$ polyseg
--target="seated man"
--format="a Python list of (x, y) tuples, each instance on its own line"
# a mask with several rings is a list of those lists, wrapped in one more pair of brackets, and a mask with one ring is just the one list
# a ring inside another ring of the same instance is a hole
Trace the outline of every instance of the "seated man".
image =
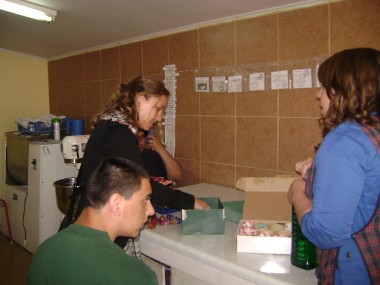
[(170, 185), (182, 178), (182, 172), (180, 167), (178, 163), (174, 159), (161, 142), (160, 138), (157, 135), (144, 133), (143, 131), (139, 131), (137, 134), (138, 141), (141, 154), (145, 167), (152, 179), (153, 179), (165, 185)]
[(109, 158), (102, 162), (92, 175), (89, 181), (87, 191), (89, 205), (83, 211), (76, 222), (47, 240), (39, 247), (33, 259), (28, 275), (27, 283), (31, 285), (46, 284), (58, 285), (63, 284), (153, 284), (157, 284), (156, 274), (140, 260), (126, 254), (114, 241), (117, 236), (134, 237), (138, 236), (149, 216), (155, 214), (151, 202), (151, 188), (148, 174), (141, 166), (129, 160), (122, 158)]

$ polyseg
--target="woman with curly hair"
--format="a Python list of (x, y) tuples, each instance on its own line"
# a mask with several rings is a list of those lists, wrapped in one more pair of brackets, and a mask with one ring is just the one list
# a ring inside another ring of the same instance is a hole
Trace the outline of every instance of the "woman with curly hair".
[[(93, 131), (86, 146), (78, 178), (84, 190), (88, 182), (90, 175), (103, 160), (112, 157), (122, 157), (133, 161), (143, 166), (143, 162), (139, 149), (136, 135), (139, 129), (146, 131), (150, 130), (154, 124), (163, 120), (164, 112), (168, 103), (169, 92), (161, 82), (150, 77), (145, 76), (141, 76), (132, 80), (126, 84), (121, 84), (117, 93), (112, 96), (106, 109), (95, 117), (93, 121)], [(178, 190), (174, 190), (155, 181), (151, 181), (152, 187), (152, 203), (162, 206), (184, 209), (208, 209), (209, 207), (207, 203), (187, 193)], [(138, 246), (130, 243), (126, 249), (127, 253), (138, 257), (140, 254)], [(78, 217), (87, 202), (84, 192), (75, 216)], [(119, 238), (115, 241), (123, 248), (128, 240), (125, 238)]]
[(342, 51), (335, 54), (322, 63), (318, 71), (318, 77), (322, 87), (317, 93), (322, 115), (321, 119), (323, 140), (314, 158), (296, 164), (296, 169), (304, 179), (296, 179), (289, 188), (288, 198), (295, 210), (304, 235), (317, 247), (318, 265), (316, 273), (320, 284), (380, 284), (380, 125), (379, 121), (380, 107), (380, 51), (369, 48), (357, 48)]

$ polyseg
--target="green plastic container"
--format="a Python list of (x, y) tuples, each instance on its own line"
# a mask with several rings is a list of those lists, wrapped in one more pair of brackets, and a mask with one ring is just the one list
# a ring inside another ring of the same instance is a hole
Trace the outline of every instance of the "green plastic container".
[(211, 197), (205, 198), (199, 198), (206, 202), (210, 205), (211, 209), (207, 210), (182, 210), (182, 233), (185, 235), (209, 235), (224, 234), (225, 230), (225, 210), (219, 198)]

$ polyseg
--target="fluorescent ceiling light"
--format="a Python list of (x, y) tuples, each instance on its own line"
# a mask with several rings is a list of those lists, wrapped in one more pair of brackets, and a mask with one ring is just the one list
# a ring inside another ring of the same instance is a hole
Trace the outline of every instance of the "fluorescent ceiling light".
[(0, 9), (9, 12), (13, 13), (38, 20), (49, 22), (54, 21), (57, 12), (53, 10), (33, 4), (25, 1), (17, 0), (0, 0)]

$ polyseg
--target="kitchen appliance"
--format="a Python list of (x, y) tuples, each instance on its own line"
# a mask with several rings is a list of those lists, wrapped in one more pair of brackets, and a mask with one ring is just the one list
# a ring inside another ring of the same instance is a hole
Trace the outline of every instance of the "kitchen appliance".
[[(64, 162), (61, 151), (61, 145), (60, 141), (55, 141), (42, 137), (26, 136), (19, 133), (6, 133), (6, 179), (4, 187), (4, 199), (7, 201), (12, 228), (14, 241), (26, 248), (30, 252), (34, 253), (42, 242), (57, 232), (63, 217), (62, 213), (58, 209), (55, 190), (53, 184), (56, 180), (68, 177), (77, 177), (78, 171), (76, 164), (68, 164)], [(5, 226), (2, 231), (8, 234)]]
[(28, 185), (28, 165), (29, 143), (30, 141), (39, 140), (43, 140), (47, 139), (49, 134), (25, 134), (9, 132), (5, 133), (6, 141), (5, 149), (6, 151), (6, 179), (5, 183), (11, 185)]
[(89, 138), (89, 135), (76, 135), (74, 136), (67, 136), (63, 138), (61, 145), (61, 149), (63, 156), (64, 162), (70, 164), (75, 164), (79, 170), (80, 164), (84, 154), (85, 148)]
[(70, 204), (73, 197), (73, 189), (76, 182), (76, 178), (74, 177), (68, 177), (70, 178), (65, 178), (55, 181), (54, 184), (53, 184), (56, 190), (56, 194), (57, 204), (59, 209), (64, 215), (68, 215)]
[[(73, 212), (72, 212), (76, 207), (75, 203), (72, 203), (72, 199), (76, 200), (77, 196), (76, 193), (73, 193), (74, 187), (75, 187), (76, 177), (70, 177), (61, 179), (54, 182), (54, 186), (56, 190), (57, 205), (60, 210), (64, 215), (68, 215), (68, 219), (71, 220)], [(76, 135), (74, 136), (66, 136), (62, 141), (61, 145), (61, 149), (63, 156), (64, 162), (75, 165), (79, 170), (81, 163), (86, 145), (89, 139), (89, 135)]]

